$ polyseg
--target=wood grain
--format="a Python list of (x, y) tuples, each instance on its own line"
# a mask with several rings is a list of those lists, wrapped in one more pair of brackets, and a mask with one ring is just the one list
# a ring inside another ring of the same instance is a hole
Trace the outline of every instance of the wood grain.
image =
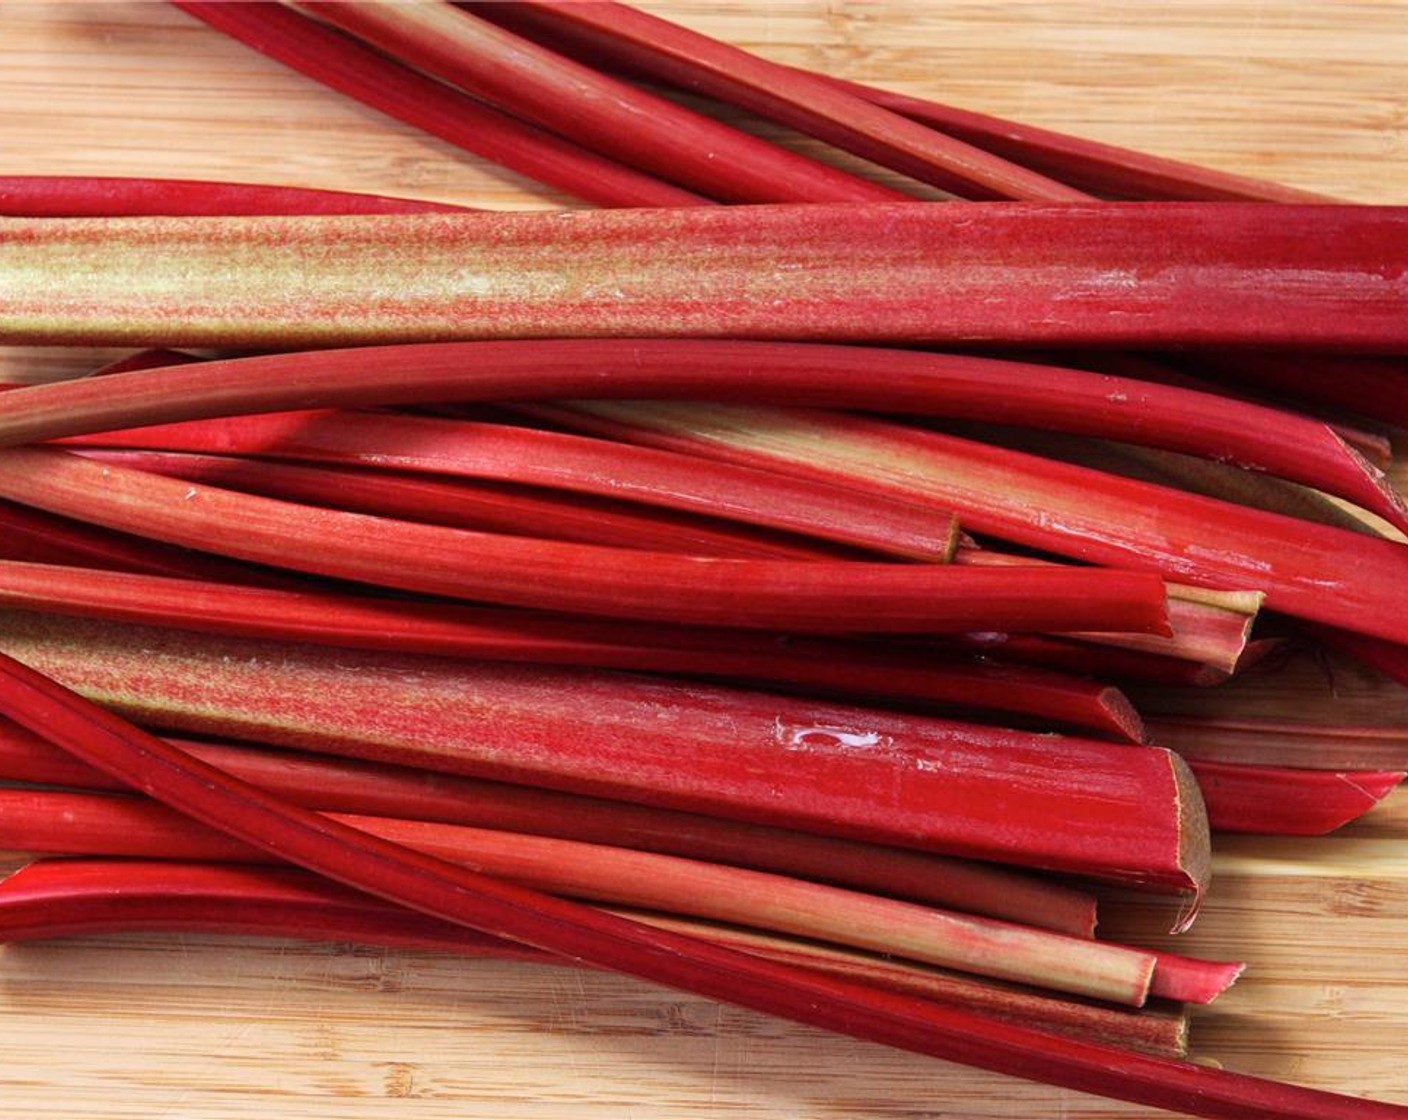
[[(200, 937), (129, 937), (8, 948), (0, 956), (0, 1097), (12, 1115), (40, 1118), (233, 1117), (546, 1120), (730, 1118), (1134, 1117), (1142, 1111), (853, 1043), (626, 980), (583, 972), (350, 948)], [(1408, 2), (1031, 0), (1004, 2), (732, 0), (721, 3), (656, 3), (650, 7), (775, 58), (1367, 202), (1408, 202)], [(519, 208), (561, 205), (560, 199), (336, 97), (159, 4), (107, 2), (0, 5), (0, 173), (146, 174), (291, 182)], [(1300, 844), (1230, 839), (1219, 845), (1216, 886), (1202, 920), (1179, 944), (1185, 951), (1248, 959), (1248, 977), (1195, 1023), (1195, 1048), (1237, 1069), (1408, 1103), (1402, 1040), (1408, 1027), (1408, 855), (1408, 799), (1399, 796), (1344, 835)], [(1403, 691), (1342, 667), (1329, 684), (1321, 664), (1251, 682), (1240, 702), (1327, 719), (1408, 720)], [(46, 376), (82, 370), (98, 358), (93, 353), (0, 350), (0, 375)], [(1154, 941), (1160, 914), (1131, 901), (1112, 908), (1111, 929)]]

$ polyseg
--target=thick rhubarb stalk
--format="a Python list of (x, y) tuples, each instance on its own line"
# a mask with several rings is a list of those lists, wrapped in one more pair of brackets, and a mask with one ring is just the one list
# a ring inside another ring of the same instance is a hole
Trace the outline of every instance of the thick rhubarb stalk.
[(594, 402), (581, 406), (594, 416), (612, 418), (619, 433), (628, 425), (642, 442), (777, 469), (914, 500), (926, 499), (955, 512), (970, 530), (1082, 561), (1157, 570), (1170, 579), (1218, 589), (1262, 590), (1267, 608), (1394, 641), (1408, 642), (1408, 621), (1396, 607), (1408, 572), (1408, 550), (1399, 544), (1218, 501), (974, 441), (865, 418), (812, 411), (665, 402)]
[(947, 561), (952, 551), (957, 525), (923, 505), (881, 500), (842, 489), (728, 464), (705, 464), (695, 457), (574, 435), (508, 425), (395, 414), (333, 410), (304, 410), (140, 428), (81, 438), (81, 444), (196, 453), (246, 455), (482, 479), (572, 491), (674, 509), (840, 543), (874, 553), (927, 561)]
[(188, 481), (316, 506), (495, 533), (717, 558), (814, 560), (857, 555), (846, 550), (737, 525), (637, 505), (504, 484), (441, 479), (354, 468), (325, 467), (224, 456), (185, 455), (180, 453), (87, 449), (82, 454), (95, 460)]
[[(1295, 202), (1325, 202), (1330, 200), (1314, 193), (1081, 138), (808, 71), (795, 70), (796, 81), (806, 81), (809, 95), (819, 84), (915, 121), (941, 134), (1055, 178), (1100, 193), (1129, 198)], [(695, 34), (619, 4), (583, 3), (475, 3), (464, 6), (553, 48), (594, 65), (607, 65), (632, 74), (723, 97), (722, 81), (709, 72), (707, 49), (732, 57), (740, 52)], [(692, 57), (687, 48), (697, 44), (699, 55)]]
[(173, 1), (174, 6), (266, 56), (376, 110), (460, 148), (581, 199), (602, 205), (634, 207), (703, 205), (707, 200), (601, 156), (451, 89), (276, 3)]
[(36, 217), (102, 217), (146, 215), (191, 216), (451, 212), (468, 208), (449, 204), (360, 193), (261, 184), (146, 178), (59, 176), (0, 176), (0, 215)]
[(906, 195), (792, 152), (557, 55), (440, 0), (414, 4), (301, 3), (299, 7), (374, 46), (387, 55), (534, 124), (572, 139), (595, 152), (720, 201), (743, 202), (855, 202), (897, 200)]
[(1234, 719), (1192, 716), (1158, 716), (1147, 721), (1150, 738), (1158, 744), (1178, 751), (1184, 758), (1265, 767), (1284, 767), (1300, 770), (1341, 771), (1353, 770), (1408, 771), (1408, 731), (1393, 726), (1325, 725), (1266, 719)]
[(1079, 677), (1036, 669), (990, 665), (974, 660), (915, 650), (891, 650), (877, 643), (632, 624), (514, 610), (421, 603), (325, 591), (268, 588), (0, 560), (0, 604), (25, 609), (159, 625), (212, 633), (402, 653), (637, 670), (743, 681), (862, 701), (882, 699), (930, 708), (941, 705), (977, 708), (1087, 729), (1135, 742), (1143, 740), (1139, 716), (1118, 690)]
[(743, 206), (529, 213), (212, 218), (4, 219), (0, 227), (0, 340), (10, 343), (282, 348), (506, 337), (747, 337), (784, 340), (975, 342), (1104, 347), (1240, 347), (1391, 353), (1408, 348), (1408, 210), (1388, 207), (1157, 203), (1129, 204), (900, 204)]
[[(6, 942), (122, 932), (170, 931), (336, 941), (563, 965), (577, 963), (420, 915), (294, 869), (193, 863), (73, 859), (32, 861), (0, 882), (0, 939)], [(1151, 1007), (1137, 1011), (1064, 999), (992, 981), (789, 938), (651, 914), (631, 914), (635, 919), (763, 957), (1009, 1021), (1151, 1053), (1183, 1058), (1187, 1052), (1188, 1016), (1177, 1007)]]
[[(357, 829), (490, 876), (562, 896), (700, 918), (810, 938), (961, 971), (1130, 1006), (1142, 1006), (1150, 994), (1159, 960), (1156, 953), (930, 908), (767, 873), (600, 845), (427, 822), (335, 814), (331, 818)], [(47, 854), (259, 862), (263, 853), (149, 799), (43, 790), (0, 789), (0, 850)], [(1210, 964), (1199, 976), (1218, 977), (1224, 968)]]
[[(604, 799), (389, 765), (219, 742), (172, 739), (184, 752), (309, 809), (458, 824), (629, 848), (778, 873), (1089, 938), (1094, 935), (1097, 908), (1092, 895), (1060, 883), (989, 864)], [(10, 722), (0, 720), (0, 773), (6, 780), (109, 791), (126, 787)]]
[(1370, 811), (1404, 780), (1404, 771), (1354, 771), (1276, 767), (1191, 758), (1189, 764), (1197, 778), (1207, 806), (1210, 827), (1216, 831), (1286, 836), (1316, 836), (1328, 834)]
[(513, 605), (676, 623), (820, 632), (931, 633), (985, 628), (1043, 631), (1096, 630), (1167, 632), (1162, 581), (1147, 573), (1058, 569), (1028, 572), (995, 571), (939, 565), (710, 559), (493, 535), (288, 503), (101, 464), (55, 448), (13, 448), (0, 452), (0, 496), (117, 529), (250, 561), (421, 593)]
[(815, 977), (803, 970), (725, 950), (487, 878), (350, 829), (258, 791), (192, 759), (15, 662), (6, 661), (0, 709), (75, 754), (198, 819), (345, 884), (452, 922), (650, 980), (860, 1037), (998, 1071), (1212, 1117), (1325, 1120), (1403, 1117), (1408, 1109), (1309, 1090), (1061, 1037), (849, 983)]
[[(521, 5), (529, 16), (538, 11), (593, 32), (593, 48), (609, 43), (583, 67), (512, 35), (516, 52), (529, 53), (542, 68), (544, 56), (576, 74), (624, 55), (632, 61), (643, 54), (655, 63), (651, 76), (715, 97), (799, 130), (866, 159), (964, 197), (1075, 201), (1088, 196), (879, 108), (823, 82), (666, 21), (620, 5), (604, 4)], [(402, 56), (407, 46), (422, 48), (412, 57), (423, 58), (430, 38), (438, 57), (460, 60), (476, 39), (463, 25), (476, 19), (441, 2), (409, 21), (401, 12), (392, 20), (380, 15), (383, 33), (389, 23), (402, 33), (393, 38), (379, 37), (380, 44)], [(593, 73), (594, 83), (616, 91), (622, 100), (642, 97), (622, 82)], [(519, 12), (495, 13), (496, 5), (481, 5), (472, 10), (499, 25)], [(319, 3), (315, 8), (347, 27), (346, 7)], [(619, 122), (616, 126), (642, 132), (640, 123)], [(521, 104), (521, 94), (510, 86), (513, 104)], [(367, 16), (352, 21), (356, 29), (366, 25)], [(440, 69), (441, 75), (455, 81), (449, 69)], [(571, 120), (575, 128), (581, 114), (573, 113)], [(568, 91), (557, 89), (559, 100)]]
[(164, 728), (400, 763), (871, 841), (1137, 882), (1166, 890), (1197, 892), (1207, 875), (1201, 807), (1193, 780), (1180, 761), (1165, 751), (1031, 733), (674, 682), (546, 666), (453, 662), (232, 639), (10, 611), (0, 617), (0, 648), (94, 698)]

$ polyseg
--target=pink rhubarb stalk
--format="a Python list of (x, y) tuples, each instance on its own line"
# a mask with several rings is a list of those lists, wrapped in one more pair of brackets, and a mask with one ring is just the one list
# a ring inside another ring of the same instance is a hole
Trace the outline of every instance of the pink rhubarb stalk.
[(816, 977), (806, 971), (722, 949), (466, 871), (338, 824), (224, 775), (92, 705), (22, 665), (6, 661), (0, 710), (93, 764), (202, 821), (328, 877), (436, 917), (646, 979), (856, 1036), (998, 1071), (1210, 1117), (1324, 1120), (1402, 1118), (1408, 1109), (1324, 1093), (1070, 1039), (850, 983)]
[[(175, 744), (195, 757), (309, 809), (456, 824), (629, 848), (778, 873), (1089, 938), (1095, 934), (1096, 906), (1093, 896), (1045, 877), (1027, 875), (1002, 866), (604, 799), (389, 765), (246, 745), (173, 738)], [(12, 723), (0, 720), (0, 773), (6, 780), (109, 791), (126, 787)]]
[(890, 649), (878, 643), (655, 626), (490, 608), (395, 600), (328, 591), (267, 588), (0, 560), (0, 605), (79, 616), (154, 624), (210, 633), (312, 643), (354, 649), (660, 672), (750, 682), (857, 700), (896, 700), (929, 708), (940, 705), (980, 708), (1090, 729), (1134, 742), (1143, 739), (1139, 716), (1118, 690), (1079, 677), (1036, 669), (997, 666), (928, 651)]
[(7, 343), (277, 348), (513, 337), (753, 337), (758, 339), (1124, 347), (1242, 347), (1391, 353), (1408, 347), (1408, 208), (1165, 203), (1161, 204), (880, 203), (470, 214), (212, 218), (8, 219), (0, 221), (0, 339)]
[(0, 649), (106, 704), (168, 729), (405, 764), (955, 855), (1139, 882), (1168, 891), (1197, 892), (1207, 875), (1201, 800), (1183, 763), (1162, 750), (1024, 732), (699, 685), (550, 666), (480, 663), (328, 650), (9, 611), (0, 616)]
[(360, 193), (263, 184), (148, 178), (61, 176), (0, 176), (0, 215), (36, 217), (102, 217), (152, 215), (207, 216), (451, 212), (468, 208), (449, 204)]
[(13, 448), (0, 452), (0, 496), (112, 528), (250, 561), (432, 595), (655, 621), (818, 632), (950, 632), (986, 627), (1020, 630), (1105, 630), (1165, 632), (1167, 627), (1162, 581), (1147, 573), (1062, 570), (1017, 573), (936, 565), (711, 559), (500, 536), (288, 503), (101, 464), (55, 448)]
[(904, 199), (903, 194), (785, 149), (558, 55), (439, 0), (409, 5), (301, 3), (300, 8), (374, 46), (387, 55), (545, 129), (561, 134), (600, 154), (722, 202), (859, 202)]
[(274, 3), (174, 0), (174, 6), (265, 55), (383, 113), (467, 151), (584, 200), (607, 206), (688, 206), (706, 203), (703, 198), (603, 157), (451, 89), (293, 11)]

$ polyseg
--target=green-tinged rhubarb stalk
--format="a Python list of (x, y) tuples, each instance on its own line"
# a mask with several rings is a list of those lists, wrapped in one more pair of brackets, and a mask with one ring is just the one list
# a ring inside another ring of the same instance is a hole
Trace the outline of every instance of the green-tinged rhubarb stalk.
[(458, 924), (646, 979), (856, 1036), (997, 1071), (1210, 1117), (1327, 1120), (1403, 1117), (1407, 1110), (1069, 1039), (861, 985), (817, 977), (805, 970), (729, 951), (467, 871), (313, 814), (208, 767), (14, 661), (3, 662), (0, 711), (82, 758), (199, 820), (345, 884)]
[(325, 217), (5, 219), (0, 224), (0, 341), (12, 343), (282, 348), (511, 337), (751, 337), (768, 339), (1176, 347), (1255, 346), (1337, 352), (1394, 352), (1408, 348), (1408, 210), (1390, 207), (1161, 204), (875, 203), (507, 213)]
[(1202, 803), (1186, 767), (1166, 751), (997, 728), (664, 680), (546, 666), (464, 662), (251, 641), (10, 611), (0, 616), (0, 649), (104, 703), (164, 728), (405, 764), (956, 855), (1139, 882), (1168, 891), (1197, 892), (1206, 878), (1206, 855)]

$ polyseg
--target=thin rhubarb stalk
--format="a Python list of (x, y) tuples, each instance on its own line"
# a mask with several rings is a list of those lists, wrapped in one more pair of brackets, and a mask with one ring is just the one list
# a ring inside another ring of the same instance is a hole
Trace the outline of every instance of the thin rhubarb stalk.
[(1408, 620), (1397, 607), (1408, 571), (1408, 551), (1402, 545), (960, 438), (865, 418), (810, 411), (689, 404), (592, 402), (583, 409), (628, 424), (642, 442), (797, 474), (917, 500), (927, 499), (954, 512), (971, 531), (1082, 561), (1161, 571), (1168, 579), (1219, 589), (1262, 590), (1267, 608), (1393, 641), (1408, 642)]
[(995, 666), (927, 652), (890, 650), (879, 644), (661, 626), (653, 627), (501, 609), (411, 602), (325, 591), (266, 588), (0, 560), (0, 605), (79, 616), (139, 622), (219, 634), (308, 642), (345, 648), (635, 670), (728, 679), (864, 701), (883, 699), (931, 708), (939, 704), (984, 709), (1090, 729), (1134, 742), (1143, 738), (1138, 714), (1118, 691), (1099, 683), (1049, 671)]
[(1098, 679), (1133, 683), (1193, 687), (1219, 685), (1228, 679), (1228, 674), (1201, 663), (1116, 647), (1038, 635), (1018, 635), (988, 632), (957, 636), (946, 640), (948, 644), (967, 649), (997, 662), (1041, 667), (1065, 673), (1084, 674)]
[(275, 3), (173, 1), (174, 6), (257, 51), (349, 97), (464, 150), (584, 200), (606, 206), (691, 206), (705, 203), (701, 197), (617, 163), (466, 96)]
[(42, 217), (98, 217), (152, 215), (255, 215), (450, 212), (468, 208), (451, 204), (349, 192), (264, 184), (145, 178), (67, 176), (0, 176), (0, 215)]
[(1261, 766), (1334, 771), (1355, 770), (1408, 770), (1408, 732), (1401, 728), (1354, 725), (1319, 725), (1285, 720), (1158, 716), (1147, 721), (1151, 740), (1192, 759)]
[(291, 459), (327, 465), (360, 466), (507, 482), (576, 492), (664, 507), (835, 542), (879, 554), (931, 561), (949, 559), (957, 525), (925, 506), (876, 498), (755, 469), (703, 463), (696, 457), (587, 437), (509, 425), (396, 414), (331, 410), (303, 410), (147, 427), (79, 438), (81, 445)]
[(1002, 1072), (1211, 1117), (1325, 1120), (1403, 1117), (1408, 1109), (1306, 1089), (1065, 1038), (845, 982), (819, 978), (803, 970), (753, 958), (487, 878), (358, 832), (258, 791), (192, 759), (19, 664), (6, 661), (0, 710), (79, 756), (196, 818), (345, 884), (452, 922), (646, 979), (856, 1036)]
[(1120, 347), (1258, 347), (1326, 352), (1395, 353), (1408, 347), (1408, 209), (1364, 206), (1267, 206), (1249, 203), (1161, 204), (884, 203), (424, 215), (206, 218), (0, 219), (0, 340), (12, 344), (185, 345), (279, 348), (515, 337), (748, 337), (779, 340), (1018, 344)]
[(1250, 352), (1235, 355), (1201, 354), (1198, 361), (1220, 378), (1315, 404), (1350, 411), (1374, 421), (1401, 429), (1408, 428), (1408, 370), (1400, 359), (1297, 354), (1273, 355)]
[[(965, 972), (1131, 1006), (1142, 1006), (1150, 994), (1159, 959), (1156, 953), (951, 912), (766, 873), (614, 847), (428, 822), (336, 814), (331, 818), (359, 830), (487, 875), (561, 896), (737, 924), (895, 956)], [(31, 853), (258, 862), (264, 853), (146, 797), (0, 788), (0, 849)]]
[(1353, 771), (1272, 767), (1194, 758), (1189, 760), (1207, 804), (1210, 827), (1217, 831), (1287, 836), (1315, 836), (1327, 834), (1370, 811), (1404, 780), (1404, 771)]
[(233, 456), (204, 456), (175, 453), (88, 449), (82, 454), (95, 460), (175, 478), (305, 504), (494, 533), (720, 558), (815, 560), (843, 555), (855, 559), (855, 552), (747, 527), (636, 505), (506, 484), (443, 480), (391, 472), (264, 461)]
[[(1303, 484), (1359, 504), (1401, 528), (1408, 528), (1408, 511), (1380, 469), (1366, 460), (1326, 424), (1290, 413), (1177, 387), (1047, 365), (886, 349), (777, 344), (661, 345), (661, 357), (676, 356), (675, 378), (702, 362), (741, 362), (754, 383), (771, 374), (784, 379), (810, 366), (806, 394), (815, 403), (1005, 423), (1116, 440), (1195, 456)], [(261, 454), (335, 462), (370, 462), (407, 469), (503, 478), (542, 485), (603, 488), (600, 475), (633, 500), (660, 502), (660, 493), (681, 492), (676, 501), (684, 502), (690, 488), (659, 459), (635, 460), (619, 449), (607, 463), (607, 449), (552, 432), (524, 431), (465, 420), (306, 410), (260, 417), (229, 417), (110, 433), (103, 444), (180, 451)], [(804, 510), (803, 497), (794, 495), (776, 501)], [(718, 495), (712, 492), (705, 513), (718, 505)], [(740, 490), (748, 485), (746, 475), (730, 484)]]
[[(336, 941), (563, 965), (576, 963), (417, 914), (291, 868), (239, 867), (196, 863), (71, 859), (32, 861), (0, 882), (0, 940), (14, 941), (123, 932), (171, 931)], [(799, 940), (651, 914), (631, 914), (638, 920), (770, 959), (1027, 1025), (1175, 1058), (1187, 1055), (1188, 1014), (1177, 1007), (1150, 1007), (1136, 1011), (1059, 998), (1010, 985)]]
[[(1132, 198), (1252, 200), (1282, 202), (1326, 202), (1330, 199), (1314, 193), (1068, 135), (798, 68), (790, 72), (808, 83), (809, 92), (819, 84), (916, 121), (943, 135), (1056, 178), (1097, 192)], [(623, 72), (721, 96), (720, 88), (706, 87), (704, 66), (690, 67), (686, 46), (703, 37), (668, 23), (654, 35), (658, 20), (621, 4), (584, 3), (471, 3), (465, 7), (563, 53), (598, 66), (607, 65)], [(639, 25), (641, 34), (629, 35), (628, 28)], [(705, 40), (713, 49), (725, 46)]]
[(380, 49), (386, 55), (552, 132), (568, 137), (607, 157), (718, 200), (737, 202), (855, 202), (904, 200), (905, 194), (785, 149), (570, 60), (438, 0), (413, 4), (340, 4), (303, 2), (300, 8)]
[[(1086, 938), (1094, 936), (1096, 905), (1092, 895), (1069, 886), (994, 865), (640, 805), (388, 765), (220, 742), (173, 739), (174, 744), (197, 758), (303, 806), (318, 810), (466, 825), (637, 849), (778, 873), (1015, 922)], [(0, 722), (0, 773), (8, 780), (109, 791), (126, 787), (6, 720)]]
[[(497, 5), (476, 6), (473, 12), (501, 26), (495, 30), (506, 37), (514, 16), (540, 14), (553, 22), (575, 24), (592, 37), (590, 68), (622, 60), (649, 66), (652, 77), (705, 94), (779, 122), (883, 166), (965, 197), (1075, 202), (1089, 196), (884, 110), (822, 81), (646, 13), (615, 4), (536, 4), (516, 6), (524, 11), (495, 12)], [(441, 1), (406, 27), (403, 14), (393, 21), (404, 32), (470, 39), (461, 26), (474, 17)], [(382, 45), (399, 52), (406, 43), (405, 33), (394, 40), (381, 39)], [(555, 57), (541, 46), (530, 44), (534, 58)], [(626, 84), (597, 74), (596, 81), (617, 89)], [(334, 21), (347, 27), (346, 7), (333, 12)], [(557, 56), (576, 73), (586, 67)], [(319, 12), (339, 6), (318, 3)]]
[(493, 535), (283, 502), (106, 465), (54, 448), (12, 448), (0, 452), (0, 496), (117, 529), (250, 561), (432, 595), (655, 621), (817, 632), (952, 632), (986, 626), (1018, 630), (1104, 630), (1165, 632), (1167, 628), (1162, 581), (1148, 573), (1069, 570), (1006, 572), (938, 565), (713, 559)]
[(9, 611), (0, 616), (0, 648), (94, 699), (167, 729), (399, 763), (911, 848), (1146, 883), (1149, 887), (1196, 892), (1206, 875), (1201, 803), (1186, 768), (1168, 752), (675, 682), (549, 666), (476, 663), (328, 650)]

